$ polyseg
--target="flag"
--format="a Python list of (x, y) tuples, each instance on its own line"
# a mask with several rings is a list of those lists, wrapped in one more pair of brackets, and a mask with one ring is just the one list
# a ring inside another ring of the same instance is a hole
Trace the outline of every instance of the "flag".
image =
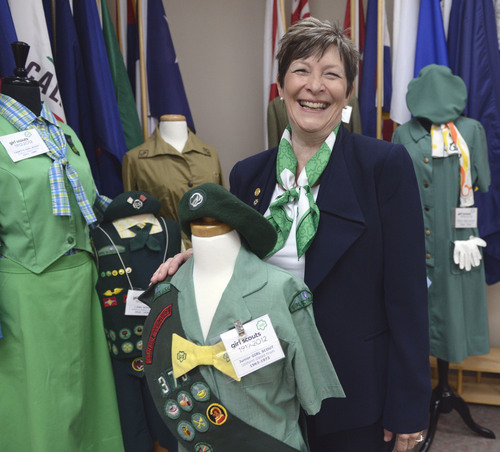
[(13, 76), (16, 65), (14, 59), (11, 46), (11, 43), (17, 41), (17, 37), (7, 0), (0, 0), (0, 77)]
[(448, 33), (448, 47), (450, 67), (454, 73), (463, 79), (467, 87), (468, 96), (464, 114), (481, 122), (486, 132), (491, 175), (491, 184), (488, 193), (475, 193), (475, 200), (478, 207), (478, 225), (480, 234), (488, 244), (483, 250), (487, 283), (492, 284), (500, 281), (500, 84), (500, 57), (498, 49), (497, 33), (494, 8), (491, 0), (478, 0), (474, 2), (455, 0), (451, 9)]
[(91, 115), (94, 133), (98, 168), (102, 185), (102, 193), (112, 198), (124, 191), (121, 176), (121, 161), (127, 150), (122, 127), (102, 30), (96, 2), (84, 0), (73, 0), (73, 9), (74, 21), (80, 44), (84, 69), (90, 96)]
[(414, 77), (417, 77), (421, 69), (430, 64), (436, 64), (448, 66), (448, 57), (440, 0), (421, 0), (420, 5), (415, 55), (414, 72)]
[(266, 0), (264, 31), (264, 73), (263, 77), (264, 85), (264, 124), (266, 147), (267, 145), (267, 110), (269, 102), (278, 96), (277, 82), (278, 70), (278, 65), (276, 57), (279, 47), (279, 42), (285, 31), (285, 20), (283, 16), (280, 0)]
[(292, 9), (291, 20), (291, 26), (297, 22), (302, 19), (310, 16), (309, 4), (308, 0), (292, 0), (292, 4), (291, 11)]
[(30, 49), (28, 55), (26, 63), (26, 69), (30, 78), (33, 78), (39, 82), (42, 99), (58, 119), (66, 123), (66, 119), (59, 89), (47, 26), (42, 2), (26, 0), (9, 0), (9, 4), (13, 21), (18, 39), (30, 45)]
[(184, 116), (190, 129), (195, 132), (194, 124), (184, 87), (178, 62), (163, 5), (161, 0), (148, 0), (147, 5), (147, 27), (143, 28), (148, 31), (145, 40), (147, 53), (146, 62), (150, 116), (158, 122), (162, 114), (179, 114)]
[[(378, 93), (376, 92), (377, 82), (377, 19), (378, 13), (377, 4), (377, 0), (369, 0), (367, 7), (365, 38), (363, 61), (363, 75), (360, 86), (359, 102), (363, 134), (368, 136), (377, 137), (377, 115), (376, 100)], [(390, 44), (384, 1), (383, 16), (383, 80), (382, 107), (384, 111), (389, 111), (392, 91), (392, 85), (390, 48)]]
[(351, 11), (351, 0), (347, 0), (344, 22), (344, 33), (353, 40), (360, 54), (360, 58), (358, 66), (358, 76), (354, 83), (355, 90), (354, 92), (357, 97), (359, 94), (359, 87), (362, 76), (362, 61), (365, 38), (365, 21), (362, 0), (355, 1), (355, 13), (354, 36), (352, 36)]
[[(103, 192), (96, 156), (95, 143), (90, 102), (90, 95), (85, 75), (85, 69), (83, 64), (81, 51), (70, 5), (67, 0), (44, 0), (47, 22), (52, 23), (53, 31), (50, 36), (57, 36), (57, 45), (53, 46), (55, 59), (55, 64), (61, 96), (65, 109), (67, 123), (75, 132), (83, 144), (92, 172), (94, 180), (99, 191)], [(52, 17), (52, 6), (54, 9), (55, 23), (48, 19)]]
[(418, 21), (419, 4), (421, 0), (395, 0), (394, 4), (393, 27), (393, 50), (392, 73), (392, 95), (390, 111), (390, 118), (401, 125), (411, 119), (411, 114), (406, 104), (406, 95), (409, 82), (414, 78), (414, 68)]
[(111, 19), (106, 1), (101, 1), (103, 33), (106, 48), (117, 101), (127, 149), (131, 149), (142, 143), (144, 139), (135, 103), (134, 97), (115, 31)]

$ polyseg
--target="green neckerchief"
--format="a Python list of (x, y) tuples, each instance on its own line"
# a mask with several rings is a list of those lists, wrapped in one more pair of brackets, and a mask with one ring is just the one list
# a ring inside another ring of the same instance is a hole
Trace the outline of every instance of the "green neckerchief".
[(340, 123), (306, 164), (305, 169), (296, 180), (295, 176), (297, 165), (297, 160), (291, 145), (291, 130), (289, 125), (285, 130), (279, 145), (277, 159), (277, 182), (285, 189), (284, 193), (278, 196), (270, 206), (270, 214), (267, 218), (277, 231), (278, 237), (275, 247), (269, 255), (274, 254), (283, 247), (290, 233), (293, 222), (293, 218), (287, 213), (286, 208), (288, 204), (293, 204), (294, 200), (298, 199), (297, 213), (298, 219), (296, 229), (297, 254), (299, 259), (306, 252), (313, 240), (318, 227), (320, 212), (315, 202), (311, 187), (315, 185), (322, 174), (328, 163), (339, 127)]

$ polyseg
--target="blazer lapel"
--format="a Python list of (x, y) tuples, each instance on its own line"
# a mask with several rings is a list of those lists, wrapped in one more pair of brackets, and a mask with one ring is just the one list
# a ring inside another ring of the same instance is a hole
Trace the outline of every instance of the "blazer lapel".
[(315, 289), (345, 252), (361, 235), (365, 229), (365, 220), (357, 199), (352, 181), (345, 160), (344, 153), (350, 151), (349, 134), (342, 126), (334, 147), (330, 161), (321, 178), (319, 191), (317, 199), (317, 204), (320, 210), (320, 220), (318, 229), (314, 240), (306, 254), (305, 282), (311, 290)]

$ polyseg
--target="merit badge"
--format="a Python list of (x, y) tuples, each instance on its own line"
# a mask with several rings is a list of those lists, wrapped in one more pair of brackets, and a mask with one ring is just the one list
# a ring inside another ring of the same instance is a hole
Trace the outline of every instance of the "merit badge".
[(192, 411), (193, 407), (193, 404), (191, 396), (185, 391), (180, 391), (177, 397), (177, 400), (182, 409), (186, 411)]
[(134, 347), (132, 343), (130, 342), (124, 342), (121, 346), (122, 351), (125, 353), (130, 353), (133, 351)]
[(130, 329), (126, 328), (124, 328), (120, 330), (119, 334), (120, 338), (125, 340), (130, 338), (132, 334)]
[(137, 325), (134, 329), (134, 334), (136, 334), (138, 336), (142, 336), (143, 329), (143, 325)]
[(144, 363), (142, 357), (138, 357), (133, 360), (131, 365), (132, 365), (133, 370), (139, 372), (143, 371), (144, 367)]
[(195, 444), (195, 452), (214, 452), (214, 450), (212, 446), (206, 443), (202, 442)]
[(115, 331), (110, 329), (109, 332), (109, 338), (113, 341), (117, 340), (116, 339), (116, 335)]
[(109, 297), (107, 298), (103, 298), (103, 303), (105, 308), (118, 305), (117, 304), (117, 302), (116, 297)]
[(180, 417), (181, 412), (178, 405), (177, 404), (174, 400), (170, 399), (165, 402), (164, 409), (164, 411), (167, 417), (171, 419), (176, 419)]
[(177, 427), (177, 432), (179, 436), (183, 439), (187, 441), (193, 441), (195, 436), (195, 431), (192, 425), (185, 421), (180, 421)]
[(204, 383), (200, 382), (195, 382), (191, 387), (191, 393), (196, 400), (202, 402), (207, 402), (210, 398), (210, 389), (208, 385)]
[(212, 403), (207, 409), (207, 416), (210, 421), (215, 425), (219, 426), (225, 423), (227, 419), (227, 410), (221, 405), (217, 403)]
[(115, 356), (118, 355), (118, 349), (116, 345), (114, 343), (112, 346), (112, 352)]
[(205, 432), (209, 429), (209, 425), (208, 421), (205, 416), (199, 413), (194, 413), (191, 417), (191, 421), (195, 429), (200, 432)]
[(144, 341), (141, 340), (137, 341), (136, 346), (136, 347), (138, 350), (142, 350), (143, 348), (143, 342)]

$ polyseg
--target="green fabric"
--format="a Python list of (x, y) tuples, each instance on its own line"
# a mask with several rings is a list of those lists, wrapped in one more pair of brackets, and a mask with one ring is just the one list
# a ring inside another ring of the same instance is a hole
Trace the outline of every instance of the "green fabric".
[(102, 1), (102, 11), (103, 33), (112, 78), (125, 139), (127, 149), (131, 149), (139, 145), (144, 142), (144, 137), (139, 118), (133, 93), (115, 32), (106, 1)]
[(157, 239), (152, 235), (150, 235), (150, 231), (153, 225), (150, 223), (146, 223), (143, 229), (136, 225), (129, 228), (132, 232), (136, 234), (132, 239), (129, 246), (131, 251), (135, 251), (143, 248), (146, 246), (152, 251), (160, 251), (161, 249), (160, 245)]
[(0, 451), (56, 452), (122, 452), (123, 448), (112, 372), (104, 332), (101, 312), (95, 289), (97, 278), (95, 266), (90, 254), (83, 252), (63, 257), (38, 276), (6, 258), (0, 260), (0, 281), (1, 291), (0, 315), (4, 337), (0, 342), (0, 355), (2, 364), (0, 368), (0, 416), (1, 422)]
[[(2, 207), (0, 211), (0, 253), (36, 273), (40, 273), (70, 249), (75, 248), (92, 252), (87, 224), (79, 209), (75, 196), (69, 182), (65, 180), (72, 216), (53, 216), (52, 211), (52, 202), (48, 174), (52, 161), (47, 155), (39, 155), (14, 163), (0, 143), (0, 165), (2, 169), (0, 180), (0, 192), (2, 196)], [(67, 159), (76, 170), (91, 205), (96, 201), (96, 190), (90, 167), (83, 147), (77, 136), (67, 125), (60, 123), (64, 133), (70, 136), (80, 155), (71, 152), (67, 152)], [(18, 131), (4, 118), (0, 116), (0, 135), (7, 135)]]
[[(242, 418), (248, 423), (302, 451), (307, 451), (298, 423), (300, 409), (299, 403), (308, 414), (317, 414), (324, 398), (345, 396), (330, 359), (315, 325), (312, 304), (291, 314), (288, 307), (297, 293), (309, 290), (301, 279), (275, 266), (262, 261), (242, 246), (236, 261), (233, 275), (220, 300), (205, 342), (198, 317), (192, 276), (193, 268), (193, 259), (188, 260), (173, 277), (171, 282), (179, 291), (179, 306), (182, 323), (187, 339), (199, 345), (213, 344), (212, 340), (224, 332), (234, 328), (233, 322), (239, 319), (243, 324), (267, 313), (283, 347), (285, 358), (242, 378), (241, 382), (228, 382), (227, 378), (209, 366), (201, 366), (200, 371), (215, 393), (229, 411)], [(185, 452), (181, 444), (178, 452)]]
[(465, 84), (459, 76), (454, 75), (448, 67), (434, 64), (423, 67), (418, 76), (409, 82), (406, 98), (407, 106), (414, 117), (427, 119), (436, 124), (446, 123), (454, 120), (464, 111), (467, 97), (467, 89)]
[[(292, 228), (293, 220), (286, 211), (285, 205), (293, 203), (295, 199), (299, 200), (299, 217), (296, 228), (297, 254), (299, 258), (307, 251), (315, 236), (319, 222), (320, 212), (315, 202), (311, 187), (315, 185), (326, 167), (330, 158), (332, 150), (325, 141), (305, 166), (306, 180), (301, 183), (298, 189), (294, 186), (300, 184), (295, 178), (297, 166), (297, 160), (291, 144), (291, 129), (288, 125), (279, 144), (277, 159), (277, 181), (285, 189), (285, 193), (281, 195), (269, 206), (270, 214), (267, 218), (275, 229), (278, 235), (278, 239), (270, 255), (283, 248)], [(300, 212), (300, 196), (305, 195), (309, 207)], [(340, 124), (334, 130), (335, 135), (340, 127)]]
[[(451, 224), (453, 213), (459, 202), (459, 188), (460, 180), (458, 155), (442, 158), (432, 158), (431, 136), (415, 118), (397, 128), (393, 136), (393, 142), (403, 144), (412, 158), (419, 186), (424, 218), (427, 272), (431, 283), (429, 290), (429, 314), (431, 354), (446, 361), (459, 362), (471, 355), (481, 355), (489, 352), (489, 341), (484, 264), (469, 271), (460, 270), (453, 260), (454, 240), (468, 240), (470, 235), (479, 236), (477, 228), (455, 229)], [(473, 185), (483, 192), (487, 192), (490, 182), (490, 177), (486, 139), (484, 129), (478, 121), (460, 116), (454, 123), (467, 143), (470, 151), (471, 174)]]

